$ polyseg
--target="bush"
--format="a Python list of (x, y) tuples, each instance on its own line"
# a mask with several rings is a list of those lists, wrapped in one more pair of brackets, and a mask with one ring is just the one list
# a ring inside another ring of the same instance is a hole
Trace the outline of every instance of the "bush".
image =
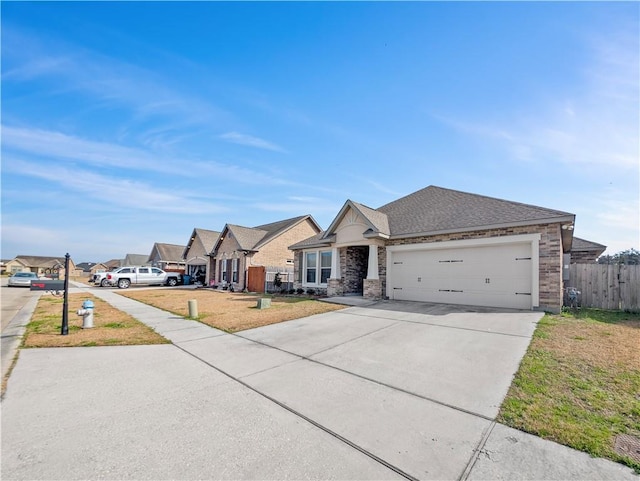
[(304, 293), (304, 289), (300, 288), (299, 287), (296, 291), (297, 294), (300, 295)]
[(288, 294), (292, 295), (296, 293), (296, 290), (292, 288), (293, 289), (289, 289), (288, 291)]
[(311, 288), (307, 289), (306, 293), (309, 295), (313, 295), (315, 294), (315, 290)]

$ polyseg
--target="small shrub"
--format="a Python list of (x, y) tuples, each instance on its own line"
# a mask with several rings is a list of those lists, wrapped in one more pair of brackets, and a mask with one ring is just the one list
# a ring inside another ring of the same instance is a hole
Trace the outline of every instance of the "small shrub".
[(296, 291), (297, 294), (300, 295), (304, 293), (304, 289), (300, 288), (299, 287)]
[(281, 288), (282, 284), (282, 278), (280, 273), (278, 271), (275, 275), (273, 282), (274, 287), (279, 290)]
[(292, 295), (296, 293), (296, 290), (292, 288), (293, 289), (289, 289), (288, 291), (288, 294)]
[(311, 288), (307, 289), (306, 293), (309, 295), (313, 295), (315, 294), (315, 290)]

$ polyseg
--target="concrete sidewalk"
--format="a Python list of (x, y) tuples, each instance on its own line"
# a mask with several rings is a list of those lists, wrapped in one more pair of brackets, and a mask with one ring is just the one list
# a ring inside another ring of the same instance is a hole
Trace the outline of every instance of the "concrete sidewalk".
[[(393, 341), (388, 334), (414, 336), (414, 331), (443, 336), (447, 329), (459, 336), (465, 319), (394, 313), (388, 305), (374, 316), (363, 306), (232, 335), (117, 295), (113, 290), (80, 288), (73, 291), (88, 291), (137, 318), (171, 341), (173, 345), (22, 350), (2, 404), (2, 479), (435, 479), (636, 479), (630, 469), (494, 423), (490, 410), (451, 398), (450, 403), (420, 393), (421, 383), (399, 388), (368, 373), (386, 369), (369, 349)], [(523, 324), (525, 331), (502, 332), (512, 328), (498, 319), (489, 328), (500, 332), (478, 332), (478, 336), (494, 335), (513, 346), (520, 346), (533, 327)], [(360, 352), (359, 372), (350, 372), (351, 358)]]

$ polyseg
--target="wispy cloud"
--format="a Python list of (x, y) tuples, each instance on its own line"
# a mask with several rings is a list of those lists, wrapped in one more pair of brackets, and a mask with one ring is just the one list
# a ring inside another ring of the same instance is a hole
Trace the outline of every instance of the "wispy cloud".
[[(212, 176), (217, 179), (226, 178), (242, 184), (290, 185), (293, 183), (286, 179), (236, 165), (224, 163), (211, 159), (206, 160), (181, 157), (177, 158), (170, 155), (160, 154), (145, 148), (134, 148), (112, 143), (89, 140), (55, 131), (15, 127), (2, 125), (2, 146), (5, 166), (11, 167), (12, 157), (6, 155), (13, 153), (23, 159), (27, 158), (33, 162), (41, 162), (45, 159), (55, 159), (55, 163), (71, 163), (94, 169), (113, 168), (125, 170), (140, 170), (148, 174), (155, 173), (190, 178), (206, 176)], [(148, 142), (157, 142), (157, 138)]]
[(106, 109), (110, 112), (117, 108), (123, 109), (129, 114), (125, 121), (134, 126), (137, 134), (147, 128), (155, 131), (155, 139), (162, 145), (166, 144), (158, 138), (157, 123), (165, 125), (170, 121), (171, 129), (164, 130), (172, 141), (176, 139), (176, 133), (181, 134), (198, 126), (206, 126), (210, 129), (219, 127), (234, 117), (208, 100), (171, 87), (171, 81), (147, 69), (53, 38), (46, 38), (40, 33), (25, 31), (10, 25), (3, 25), (3, 68), (2, 81), (9, 83), (47, 82), (36, 90), (40, 96), (64, 94), (82, 95), (87, 108)]
[(37, 129), (21, 128), (3, 125), (2, 130), (3, 149), (9, 149), (41, 157), (70, 161), (101, 167), (114, 167), (130, 169), (138, 169), (171, 173), (179, 173), (180, 170), (164, 162), (158, 162), (158, 158), (149, 152), (140, 149), (132, 148), (110, 143), (92, 141), (65, 134), (60, 132)]
[(637, 169), (639, 152), (639, 95), (638, 74), (640, 62), (636, 34), (623, 31), (609, 37), (589, 39), (593, 59), (583, 71), (583, 85), (577, 86), (573, 95), (556, 99), (545, 105), (536, 105), (520, 117), (511, 116), (500, 121), (486, 121), (480, 122), (443, 115), (433, 115), (437, 120), (461, 132), (500, 144), (517, 160), (526, 161), (549, 159), (575, 165), (627, 169)]
[(236, 132), (229, 132), (218, 136), (224, 140), (233, 143), (247, 146), (277, 152), (286, 153), (287, 151), (278, 145), (276, 144), (260, 138)]
[(399, 192), (395, 191), (380, 183), (376, 181), (371, 180), (367, 180), (366, 182), (377, 190), (377, 191), (394, 196), (400, 196), (403, 195)]
[(15, 173), (45, 180), (64, 188), (65, 192), (76, 192), (82, 194), (84, 198), (125, 208), (130, 211), (155, 211), (169, 213), (203, 213), (224, 212), (226, 208), (211, 202), (202, 201), (202, 193), (164, 188), (158, 188), (140, 181), (103, 175), (80, 169), (71, 169), (59, 166), (51, 166), (44, 170), (40, 164), (28, 162), (12, 157), (3, 166), (7, 172)]

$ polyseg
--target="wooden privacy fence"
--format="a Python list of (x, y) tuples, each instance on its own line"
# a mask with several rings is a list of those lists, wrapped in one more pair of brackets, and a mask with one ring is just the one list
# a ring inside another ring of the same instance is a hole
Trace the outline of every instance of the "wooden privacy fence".
[(602, 264), (570, 264), (569, 269), (569, 283), (564, 286), (576, 287), (581, 292), (580, 299), (580, 305), (584, 307), (593, 307), (607, 309), (617, 309), (637, 312), (640, 311), (640, 265)]
[[(248, 268), (247, 290), (251, 292), (263, 293), (266, 292), (274, 292), (281, 289), (291, 289), (293, 286), (293, 268), (286, 268), (274, 266), (252, 266)], [(281, 287), (277, 289), (274, 285), (274, 281), (276, 273), (280, 273), (282, 283)]]
[(265, 286), (266, 270), (265, 266), (253, 266), (248, 268), (247, 290), (250, 292), (264, 293)]

